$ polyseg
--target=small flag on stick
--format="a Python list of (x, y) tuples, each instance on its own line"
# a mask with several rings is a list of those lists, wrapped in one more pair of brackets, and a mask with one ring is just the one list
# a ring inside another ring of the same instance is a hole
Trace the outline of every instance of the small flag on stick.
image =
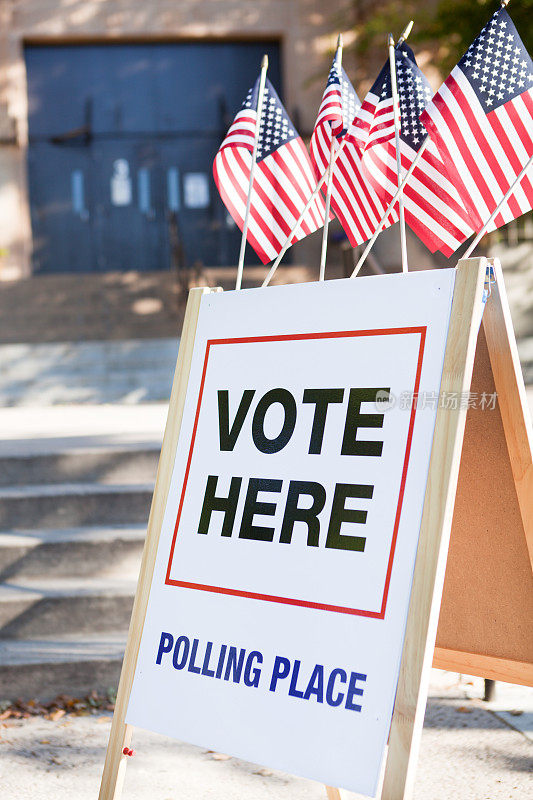
[[(359, 149), (354, 140), (348, 137), (348, 132), (353, 130), (353, 122), (361, 108), (361, 103), (345, 71), (339, 63), (336, 55), (333, 61), (310, 143), (311, 158), (317, 179), (326, 173), (329, 164), (332, 140), (337, 154), (333, 165), (331, 193), (331, 208), (339, 220), (353, 247), (360, 245), (372, 236), (385, 209), (378, 196), (363, 174)], [(393, 224), (399, 218), (394, 211), (388, 218), (387, 225)], [(394, 137), (394, 124), (391, 131)]]
[[(272, 84), (266, 79), (257, 147), (257, 158), (251, 194), (247, 239), (263, 263), (271, 261), (280, 251), (317, 184), (305, 145), (288, 116)], [(256, 129), (259, 86), (259, 78), (246, 97), (215, 158), (213, 166), (214, 179), (222, 199), (239, 228), (243, 228), (250, 182), (250, 174)], [(318, 229), (324, 224), (324, 201), (318, 193), (291, 242), (297, 241)]]
[[(333, 168), (335, 153), (335, 144), (336, 136), (342, 136), (344, 126), (334, 117), (329, 116), (337, 110), (339, 101), (337, 83), (329, 81), (319, 110), (319, 117), (321, 112), (325, 124), (330, 124), (331, 130), (329, 155), (326, 186), (325, 219), (322, 235), (322, 241), (319, 271), (319, 280), (324, 280), (327, 251), (332, 189)], [(342, 67), (342, 56), (343, 44), (342, 35), (339, 34), (332, 72), (338, 75)]]
[[(474, 230), (470, 217), (434, 143), (429, 141), (403, 191), (406, 222), (409, 226), (432, 252), (439, 250), (449, 257)], [(425, 129), (418, 118), (433, 94), (429, 83), (418, 66), (413, 51), (403, 40), (395, 46), (395, 55), (401, 126), (399, 138), (402, 178), (410, 167), (427, 136)], [(365, 150), (363, 157), (364, 170), (385, 206), (389, 204), (397, 190), (398, 185), (397, 150), (395, 141), (376, 142)], [(392, 101), (392, 89), (390, 80), (385, 80), (381, 92), (383, 106)]]
[[(397, 175), (398, 186), (400, 186), (402, 174), (400, 147), (400, 111), (397, 81), (396, 51), (393, 36), (389, 33), (388, 39), (389, 57), (389, 62), (391, 81), (391, 88), (393, 105), (395, 136), (396, 171)], [(407, 242), (406, 237), (404, 199), (402, 192), (399, 197), (398, 204), (400, 236), (402, 272), (408, 272)], [(406, 37), (401, 36), (402, 40)]]
[(378, 144), (387, 142), (395, 137), (394, 109), (391, 84), (390, 62), (386, 62), (373, 85), (367, 94), (354, 120), (349, 133), (350, 138), (356, 143), (362, 152), (368, 148)]
[[(423, 112), (421, 119), (439, 150), (469, 212), (476, 230), (480, 230), (496, 208), (533, 154), (533, 63), (507, 11), (502, 7), (495, 13)], [(512, 220), (533, 208), (533, 179), (528, 172), (501, 208), (489, 230)]]

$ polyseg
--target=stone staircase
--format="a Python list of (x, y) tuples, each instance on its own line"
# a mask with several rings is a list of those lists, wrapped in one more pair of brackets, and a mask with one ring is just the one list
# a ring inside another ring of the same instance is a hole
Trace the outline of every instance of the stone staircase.
[(132, 404), (162, 401), (169, 397), (178, 348), (178, 338), (174, 337), (142, 340), (0, 344), (0, 406), (40, 407), (75, 403), (111, 403)]
[(39, 452), (27, 452), (31, 444), (12, 442), (7, 452), (0, 451), (0, 699), (49, 698), (61, 693), (79, 696), (94, 688), (103, 689), (117, 684), (143, 546), (160, 445), (159, 435), (154, 435), (152, 441), (118, 442), (111, 436), (88, 437), (77, 440), (48, 440)]

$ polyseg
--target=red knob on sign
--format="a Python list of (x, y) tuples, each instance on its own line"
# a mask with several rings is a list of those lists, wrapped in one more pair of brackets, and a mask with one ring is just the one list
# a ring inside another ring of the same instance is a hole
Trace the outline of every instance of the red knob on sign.
[(123, 754), (127, 756), (133, 756), (135, 752), (134, 750), (127, 747), (124, 747), (123, 750)]

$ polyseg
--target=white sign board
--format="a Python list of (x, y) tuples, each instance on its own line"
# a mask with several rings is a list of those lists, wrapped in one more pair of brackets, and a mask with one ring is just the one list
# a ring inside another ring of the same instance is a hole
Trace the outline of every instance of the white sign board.
[(436, 414), (436, 403), (412, 403), (413, 398), (438, 396), (455, 276), (454, 269), (209, 294), (202, 297), (183, 419), (127, 717), (129, 723), (276, 768), (370, 795), (375, 793), (391, 720)]

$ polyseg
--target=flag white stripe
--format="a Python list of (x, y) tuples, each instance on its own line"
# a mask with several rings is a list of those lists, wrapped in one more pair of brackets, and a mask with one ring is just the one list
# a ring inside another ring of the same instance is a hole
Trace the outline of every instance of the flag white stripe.
[[(485, 142), (480, 142), (474, 134), (466, 117), (463, 110), (463, 106), (459, 103), (454, 94), (446, 86), (442, 86), (448, 107), (453, 115), (473, 158), (474, 158), (493, 197), (498, 195), (499, 187), (495, 177), (491, 169), (487, 169), (487, 162), (484, 154)], [(461, 161), (464, 165), (463, 169), (468, 170), (463, 158), (461, 156)], [(462, 75), (461, 70), (458, 70), (457, 79)], [(462, 102), (469, 103), (463, 93), (464, 101)], [(479, 106), (479, 104), (475, 98), (475, 104)], [(487, 207), (484, 200), (485, 209)]]
[[(463, 220), (454, 213), (446, 203), (436, 196), (417, 178), (416, 179), (416, 168), (404, 192), (404, 204), (406, 212), (410, 212), (417, 218), (421, 220), (432, 233), (454, 249), (458, 246), (458, 242), (447, 228), (440, 224), (438, 217), (439, 214), (457, 228), (468, 235), (472, 232), (470, 227)], [(396, 159), (389, 156), (383, 161), (381, 147), (379, 152), (374, 153), (374, 157), (371, 161), (372, 167), (368, 170), (372, 173), (375, 185), (383, 184), (387, 192), (389, 203), (398, 187), (393, 181), (385, 177), (378, 161), (385, 163), (389, 170), (396, 170)], [(427, 200), (427, 205), (421, 205), (409, 192), (409, 188)], [(428, 211), (428, 205), (436, 210), (437, 215), (431, 215)]]
[[(225, 148), (224, 157), (227, 161), (227, 169), (221, 156), (217, 154), (216, 161), (220, 184), (224, 191), (228, 196), (238, 216), (237, 222), (242, 230), (246, 206), (246, 202), (241, 197), (233, 183), (234, 179), (240, 186), (245, 176), (235, 157), (232, 148)], [(265, 252), (271, 259), (275, 257), (277, 252), (256, 222), (252, 214), (251, 214), (248, 222), (250, 234), (254, 237)]]
[[(375, 209), (371, 206), (365, 195), (363, 187), (364, 177), (362, 172), (357, 173), (350, 163), (348, 156), (348, 148), (357, 168), (361, 169), (359, 157), (353, 145), (348, 144), (339, 157), (334, 171), (333, 190), (332, 194), (334, 201), (342, 207), (347, 220), (357, 220), (366, 233), (366, 238), (361, 238), (361, 234), (353, 229), (352, 234), (359, 245), (372, 236), (380, 220), (385, 208), (371, 185), (366, 181), (365, 187), (370, 199), (374, 203)], [(355, 201), (347, 208), (338, 191), (337, 186), (343, 189), (348, 198), (353, 197)], [(370, 219), (370, 226), (361, 212), (362, 208)], [(346, 173), (346, 178), (340, 170), (342, 164)], [(386, 228), (391, 224), (387, 221)]]
[[(282, 182), (276, 183), (276, 180), (279, 178), (280, 172), (275, 163), (267, 158), (262, 162), (258, 171), (258, 184), (275, 207), (282, 217), (287, 226), (287, 230), (283, 231), (273, 217), (270, 211), (265, 207), (261, 214), (263, 220), (276, 231), (276, 235), (280, 242), (280, 246), (284, 243), (290, 230), (293, 228), (305, 204), (300, 201), (294, 214), (285, 203), (281, 205), (275, 203), (278, 196), (278, 189), (281, 187), (285, 192), (285, 187)], [(302, 238), (318, 228), (308, 213), (303, 221), (305, 226), (303, 231), (301, 226), (296, 239)], [(274, 185), (268, 174), (262, 173), (262, 169), (272, 169), (274, 166)], [(269, 221), (272, 216), (272, 223)]]
[[(471, 85), (460, 69), (457, 80), (467, 101), (471, 106), (472, 110), (475, 115), (482, 133), (485, 138), (485, 143), (494, 155), (502, 171), (507, 184), (502, 189), (497, 181), (494, 196), (496, 202), (503, 196), (516, 177), (517, 173), (511, 164), (507, 155), (506, 149), (503, 145), (501, 139), (497, 136), (484, 112), (480, 103)], [(504, 136), (508, 137), (507, 128), (514, 126), (506, 125), (503, 134)], [(484, 161), (492, 175), (492, 171), (485, 155)], [(507, 137), (507, 147), (510, 149), (513, 145)], [(485, 146), (481, 152), (485, 151)]]
[[(525, 165), (529, 157), (527, 150), (515, 127), (514, 122), (509, 116), (508, 112), (505, 106), (501, 106), (493, 112), (496, 116), (504, 129), (510, 143), (520, 162), (521, 166)], [(522, 214), (531, 209), (531, 203), (527, 196), (523, 187), (529, 183), (529, 179), (525, 175), (525, 182), (521, 181), (517, 186), (512, 195), (518, 203)], [(529, 113), (521, 100), (520, 105), (524, 106), (523, 110), (516, 108), (523, 121), (526, 122)], [(509, 213), (512, 213), (509, 206), (509, 200), (504, 204)]]
[[(438, 107), (433, 105), (430, 101), (425, 110), (431, 118), (434, 125), (439, 132), (454, 164), (459, 173), (472, 200), (472, 204), (477, 208), (479, 216), (487, 218), (490, 214), (484, 198), (475, 181), (468, 167), (465, 162), (460, 149), (456, 142), (455, 138), (447, 123)], [(456, 67), (451, 75), (454, 75)], [(440, 91), (446, 88), (442, 86)], [(463, 128), (465, 124), (463, 120)]]
[[(433, 178), (444, 192), (448, 181), (431, 166), (422, 159), (410, 178), (403, 195), (405, 209), (408, 216), (408, 224), (422, 222), (429, 231), (430, 239), (424, 242), (432, 248), (439, 242), (454, 251), (472, 232), (471, 226), (447, 203), (446, 199), (435, 194), (422, 180), (423, 175)], [(386, 192), (382, 199), (386, 203), (390, 202), (397, 189), (396, 170), (397, 170), (395, 145), (382, 145), (366, 152), (363, 160), (372, 182), (378, 192), (382, 188)], [(401, 153), (411, 164), (417, 152), (402, 140)], [(448, 226), (442, 224), (442, 220), (446, 220), (465, 235), (457, 238)], [(419, 198), (413, 196), (413, 193), (419, 194)], [(406, 170), (404, 166), (401, 171), (405, 174)], [(410, 213), (414, 219), (409, 221)], [(421, 235), (419, 228), (416, 232)]]
[(332, 205), (340, 209), (346, 221), (350, 226), (350, 231), (352, 240), (359, 244), (371, 237), (377, 224), (373, 226), (368, 223), (364, 215), (356, 205), (350, 202), (350, 197), (355, 195), (360, 207), (366, 209), (371, 222), (375, 222), (375, 218), (371, 210), (367, 207), (362, 195), (356, 178), (348, 172), (348, 179), (340, 172), (336, 173), (332, 188)]
[(329, 153), (331, 145), (331, 137), (327, 137), (325, 126), (321, 126), (314, 131), (311, 143), (311, 157), (317, 168), (318, 172), (322, 175), (327, 167), (329, 159)]
[[(286, 238), (259, 196), (257, 192), (253, 193), (253, 205), (252, 212), (249, 219), (249, 227), (251, 232), (260, 244), (264, 251), (269, 254), (273, 258), (279, 250), (279, 241)], [(226, 154), (228, 166), (236, 177), (242, 189), (245, 187), (245, 195), (247, 194), (249, 178), (249, 173), (242, 169), (231, 148)], [(262, 228), (256, 220), (256, 212), (266, 222), (269, 230), (270, 237), (266, 235)], [(254, 184), (256, 180), (261, 184), (260, 177), (261, 179), (260, 171), (256, 169), (254, 175)], [(240, 155), (244, 157), (244, 149), (241, 149)], [(243, 202), (244, 210), (247, 204)], [(241, 219), (244, 219), (244, 211)]]
[[(289, 145), (293, 153), (293, 155), (301, 170), (307, 179), (307, 184), (309, 188), (304, 187), (304, 192), (314, 191), (317, 183), (308, 154), (301, 142), (291, 142)], [(315, 198), (310, 208), (310, 212), (318, 221), (319, 228), (324, 224), (325, 214), (325, 204), (320, 193), (318, 193)], [(300, 211), (304, 209), (305, 202)]]
[[(287, 168), (287, 172), (283, 171), (278, 165), (272, 156), (268, 156), (262, 163), (271, 171), (279, 185), (293, 204), (296, 210), (295, 223), (306, 204), (306, 199), (303, 200), (297, 188), (298, 186), (307, 199), (311, 192), (308, 186), (302, 181), (301, 174), (301, 167), (290, 142), (289, 145), (285, 145), (277, 151), (278, 157), (282, 157), (283, 161)], [(317, 224), (314, 220), (311, 213), (308, 212), (302, 223), (309, 226), (311, 232), (317, 229)], [(283, 215), (286, 218), (293, 215), (288, 208), (284, 208)], [(275, 190), (271, 195), (275, 197)]]
[[(293, 228), (305, 206), (311, 192), (310, 186), (316, 186), (316, 182), (312, 174), (307, 155), (296, 139), (278, 149), (277, 156), (283, 160), (284, 169), (277, 163), (273, 156), (269, 156), (259, 163), (258, 174), (261, 174), (260, 185), (271, 199), (276, 198), (278, 191), (278, 187), (285, 193), (294, 206), (296, 212), (291, 211), (288, 206), (284, 204), (277, 209), (288, 224), (289, 229)], [(297, 235), (297, 239), (303, 238), (323, 225), (324, 217), (324, 205), (322, 200), (317, 194), (317, 199), (306, 214)], [(274, 188), (269, 177), (261, 172), (262, 165), (274, 176)], [(304, 179), (304, 170), (308, 180)], [(281, 244), (286, 239), (285, 233)], [(299, 186), (301, 194), (297, 191)]]

